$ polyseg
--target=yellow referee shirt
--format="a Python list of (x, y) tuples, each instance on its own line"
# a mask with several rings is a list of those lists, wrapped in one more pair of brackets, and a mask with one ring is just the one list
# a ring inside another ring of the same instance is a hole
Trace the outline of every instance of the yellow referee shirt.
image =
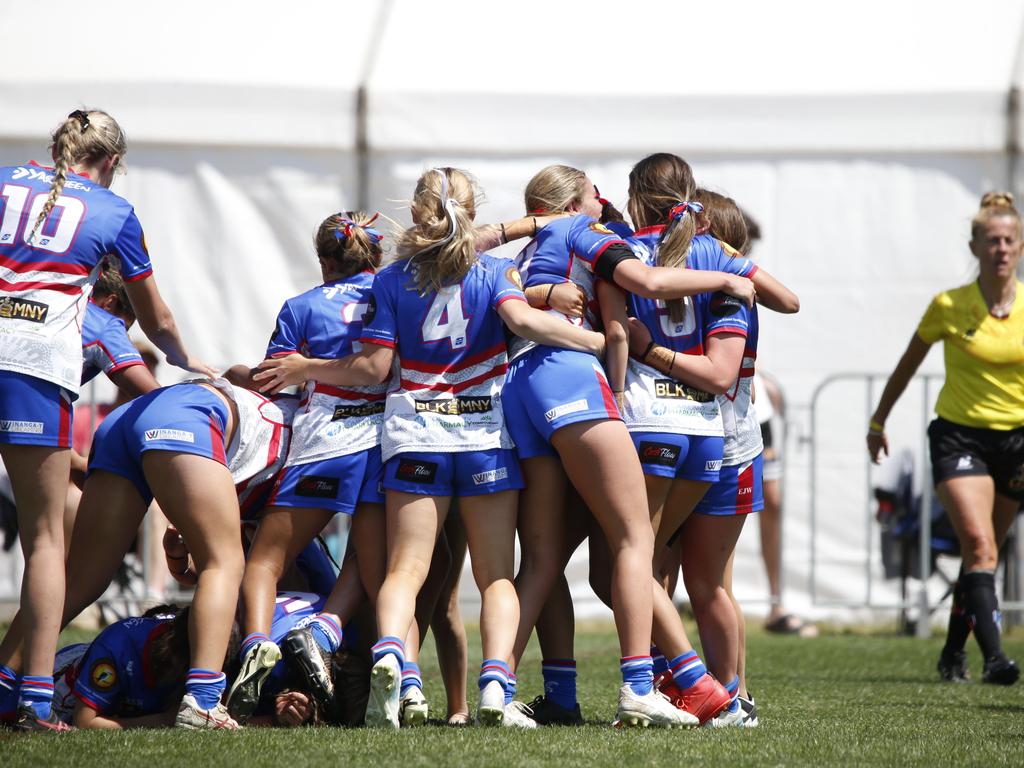
[(928, 344), (943, 340), (946, 377), (936, 405), (936, 413), (942, 418), (961, 425), (998, 430), (1009, 430), (1024, 426), (1024, 288), (1018, 280), (1016, 298), (1009, 316), (1001, 319), (992, 316), (976, 282), (938, 294), (931, 302), (917, 330), (918, 336)]

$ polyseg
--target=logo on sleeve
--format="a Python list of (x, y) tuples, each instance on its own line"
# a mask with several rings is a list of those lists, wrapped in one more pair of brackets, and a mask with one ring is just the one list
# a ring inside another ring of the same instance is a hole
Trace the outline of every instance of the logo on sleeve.
[(108, 690), (116, 684), (117, 680), (117, 671), (111, 659), (101, 659), (94, 664), (90, 673), (90, 680), (93, 686), (101, 690)]
[(589, 228), (593, 231), (600, 234), (609, 235), (614, 235), (615, 233), (603, 224), (597, 221), (589, 223)]
[(679, 447), (671, 444), (656, 442), (641, 441), (638, 450), (641, 463), (646, 464), (652, 464), (671, 467), (675, 465), (679, 457), (680, 451)]
[(169, 440), (182, 442), (195, 443), (195, 434), (189, 431), (172, 429), (151, 429), (144, 432), (145, 441)]
[(372, 293), (368, 297), (365, 311), (362, 316), (362, 321), (364, 327), (370, 324), (374, 318), (377, 310), (377, 305), (376, 300)]
[(0, 432), (6, 432), (36, 434), (42, 434), (44, 430), (44, 422), (17, 420), (10, 420), (2, 419), (0, 422)]
[(304, 476), (298, 481), (295, 492), (297, 496), (316, 498), (332, 499), (336, 498), (339, 490), (340, 483), (338, 478), (319, 476)]
[(37, 323), (45, 322), (49, 307), (44, 303), (18, 298), (2, 297), (0, 301), (0, 319), (19, 319)]
[(425, 484), (431, 484), (435, 482), (438, 467), (437, 463), (414, 459), (401, 459), (396, 470), (396, 478), (403, 481)]
[(739, 312), (743, 305), (737, 298), (723, 294), (716, 294), (712, 299), (710, 303), (710, 311), (713, 316), (720, 318), (731, 316)]
[(507, 280), (521, 290), (523, 290), (523, 284), (521, 276), (518, 270), (514, 266), (508, 268), (505, 274)]

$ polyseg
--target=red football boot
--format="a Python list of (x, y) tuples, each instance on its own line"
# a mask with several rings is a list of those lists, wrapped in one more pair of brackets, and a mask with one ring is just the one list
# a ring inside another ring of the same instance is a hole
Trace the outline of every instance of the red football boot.
[[(710, 720), (730, 704), (731, 696), (721, 683), (710, 674), (706, 673), (691, 687), (680, 692), (677, 697), (671, 697), (674, 705), (679, 709), (686, 711), (697, 717), (701, 725)], [(675, 690), (679, 691), (678, 685)]]

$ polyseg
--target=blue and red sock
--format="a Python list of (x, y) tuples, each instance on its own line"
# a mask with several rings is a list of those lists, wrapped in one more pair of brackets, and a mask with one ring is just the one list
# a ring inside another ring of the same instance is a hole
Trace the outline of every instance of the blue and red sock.
[(321, 648), (332, 654), (338, 651), (341, 644), (343, 633), (341, 626), (332, 617), (322, 614), (318, 614), (308, 624), (314, 639)]
[(404, 696), (410, 688), (417, 687), (422, 690), (423, 684), (420, 668), (417, 663), (407, 661), (403, 664), (402, 671), (402, 678), (400, 695)]
[(188, 672), (185, 686), (187, 694), (191, 694), (195, 699), (199, 707), (206, 710), (211, 710), (216, 707), (226, 686), (226, 678), (223, 673), (212, 670), (197, 668), (191, 668)]
[(546, 698), (565, 709), (573, 710), (577, 703), (577, 692), (576, 688), (577, 674), (576, 663), (574, 659), (543, 659), (542, 664), (542, 672), (544, 683), (544, 693)]
[(655, 678), (664, 673), (669, 672), (669, 664), (667, 659), (661, 652), (656, 645), (652, 645), (650, 650), (653, 662), (653, 674)]
[(505, 702), (506, 706), (512, 702), (517, 692), (517, 677), (514, 673), (510, 673), (508, 683), (505, 689)]
[(674, 658), (669, 663), (673, 678), (680, 689), (685, 690), (693, 686), (707, 673), (707, 669), (695, 650), (691, 650)]
[(624, 683), (629, 685), (632, 691), (639, 696), (649, 695), (653, 689), (653, 661), (651, 655), (637, 656), (623, 657), (620, 661), (620, 667)]
[(21, 676), (13, 669), (4, 665), (0, 665), (0, 722), (12, 719), (17, 710), (21, 680)]
[(249, 651), (259, 643), (264, 642), (270, 642), (269, 636), (263, 633), (258, 632), (247, 635), (242, 642), (239, 654), (239, 658), (244, 661), (245, 658)]
[(392, 636), (385, 636), (380, 638), (376, 644), (371, 648), (373, 664), (375, 664), (388, 654), (394, 655), (398, 663), (400, 669), (404, 668), (405, 662), (405, 649), (404, 642), (399, 638)]
[(40, 676), (24, 675), (22, 678), (18, 703), (19, 707), (24, 706), (30, 707), (39, 719), (47, 719), (51, 713), (51, 708), (54, 691), (54, 682), (52, 676)]
[(509, 683), (509, 678), (511, 674), (511, 670), (506, 662), (498, 659), (485, 659), (482, 663), (478, 683), (481, 690), (488, 684), (493, 681), (497, 681), (501, 684), (503, 691), (507, 691)]
[(738, 699), (739, 679), (738, 675), (732, 678), (729, 682), (724, 685), (731, 698), (728, 708), (729, 712), (734, 713), (738, 711), (739, 705)]

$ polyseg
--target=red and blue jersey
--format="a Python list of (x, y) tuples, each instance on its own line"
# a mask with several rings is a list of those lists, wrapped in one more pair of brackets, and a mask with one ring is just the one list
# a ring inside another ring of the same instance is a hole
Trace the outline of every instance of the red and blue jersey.
[(162, 712), (175, 703), (175, 693), (180, 694), (181, 679), (162, 683), (157, 680), (162, 670), (155, 669), (151, 656), (154, 640), (170, 628), (173, 617), (150, 618), (132, 618), (116, 622), (103, 630), (93, 641), (78, 664), (73, 690), (74, 696), (87, 706), (104, 715), (131, 717)]
[[(278, 316), (276, 326), (267, 349), (267, 358), (298, 354), (313, 358), (333, 359), (346, 357), (362, 349), (360, 340), (374, 280), (373, 272), (368, 270), (343, 279), (328, 282), (286, 301)], [(387, 384), (363, 387), (339, 387), (308, 381), (303, 399), (292, 424), (292, 441), (287, 460), (288, 466), (313, 462), (370, 449), (379, 444), (387, 389)]]
[(461, 282), (420, 295), (412, 275), (415, 265), (403, 260), (378, 272), (361, 340), (394, 348), (401, 366), (398, 387), (388, 394), (382, 443), (384, 461), (403, 451), (459, 452), (513, 447), (502, 418), (500, 393), (508, 361), (504, 326), (496, 310), (505, 300), (525, 301), (520, 277), (512, 262), (482, 253)]
[(124, 321), (90, 301), (86, 307), (85, 319), (82, 329), (83, 366), (81, 378), (81, 384), (86, 383), (102, 372), (108, 375), (132, 366), (145, 364), (141, 355), (130, 339)]
[(111, 253), (119, 258), (122, 276), (128, 281), (144, 279), (153, 272), (142, 230), (132, 206), (113, 192), (84, 176), (69, 173), (61, 195), (33, 237), (29, 238), (49, 195), (53, 172), (33, 164), (0, 168), (0, 369), (14, 371), (56, 383), (77, 397), (82, 371), (81, 328), (86, 305), (103, 256)]
[[(596, 264), (612, 244), (627, 244), (623, 238), (601, 223), (585, 215), (576, 215), (558, 219), (543, 227), (515, 259), (525, 286), (546, 285), (571, 281), (577, 284), (586, 295), (586, 308), (583, 318), (570, 318), (554, 309), (548, 310), (559, 318), (593, 330), (601, 327), (594, 285)], [(511, 345), (513, 359), (536, 345), (531, 342), (517, 338)]]

